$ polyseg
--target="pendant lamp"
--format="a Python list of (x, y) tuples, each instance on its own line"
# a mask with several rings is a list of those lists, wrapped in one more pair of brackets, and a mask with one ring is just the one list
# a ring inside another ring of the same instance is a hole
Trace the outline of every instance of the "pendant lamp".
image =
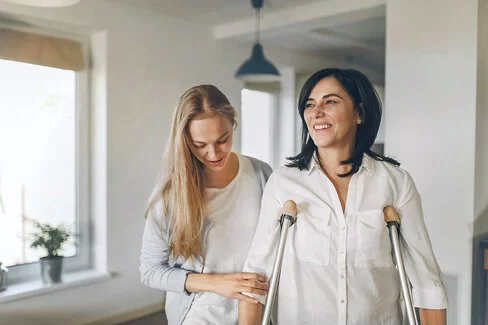
[(79, 2), (81, 0), (4, 0), (6, 1), (17, 4), (30, 6), (45, 7), (64, 7), (68, 6), (73, 5)]
[(251, 0), (252, 6), (256, 12), (256, 39), (252, 51), (251, 57), (240, 66), (235, 75), (236, 78), (246, 81), (263, 82), (275, 81), (279, 79), (280, 75), (277, 69), (264, 55), (263, 49), (260, 43), (260, 10), (263, 4), (263, 0)]

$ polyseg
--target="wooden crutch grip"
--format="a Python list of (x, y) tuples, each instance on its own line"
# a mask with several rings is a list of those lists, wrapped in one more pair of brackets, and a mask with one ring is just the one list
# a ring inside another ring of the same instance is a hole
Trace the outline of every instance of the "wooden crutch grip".
[(282, 219), (286, 216), (290, 218), (291, 224), (295, 223), (297, 218), (297, 207), (296, 203), (292, 200), (287, 200), (283, 205), (281, 211), (282, 213), (280, 219)]
[(393, 222), (400, 224), (400, 219), (399, 215), (396, 211), (392, 206), (385, 206), (383, 210), (384, 215), (384, 219), (386, 223)]

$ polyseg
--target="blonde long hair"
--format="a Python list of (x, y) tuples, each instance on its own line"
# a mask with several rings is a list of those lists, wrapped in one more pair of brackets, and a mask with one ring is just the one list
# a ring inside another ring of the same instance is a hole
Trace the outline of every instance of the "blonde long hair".
[(157, 202), (162, 200), (163, 218), (167, 218), (170, 243), (170, 251), (173, 257), (181, 256), (188, 259), (193, 259), (202, 255), (202, 232), (204, 225), (206, 213), (205, 194), (205, 178), (202, 164), (191, 152), (189, 142), (190, 138), (188, 128), (190, 122), (194, 119), (208, 118), (220, 114), (229, 120), (236, 127), (236, 112), (225, 95), (216, 87), (212, 85), (200, 85), (188, 89), (181, 97), (173, 115), (170, 135), (167, 142), (163, 156), (163, 163), (157, 183), (149, 200), (146, 216), (157, 206)]

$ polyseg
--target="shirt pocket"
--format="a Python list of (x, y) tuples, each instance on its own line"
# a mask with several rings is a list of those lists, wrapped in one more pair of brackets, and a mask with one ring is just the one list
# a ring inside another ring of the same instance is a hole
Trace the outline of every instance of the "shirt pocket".
[(381, 209), (357, 212), (357, 225), (356, 229), (357, 235), (357, 246), (354, 266), (361, 267), (366, 267), (370, 266), (377, 267), (388, 267), (393, 266), (393, 261), (391, 253), (392, 249), (388, 229), (384, 220), (383, 210)]
[(291, 226), (288, 234), (285, 253), (292, 255), (298, 260), (319, 265), (328, 265), (330, 257), (330, 242), (331, 228), (330, 224), (331, 212), (328, 208), (313, 212), (309, 211), (298, 214), (296, 223)]

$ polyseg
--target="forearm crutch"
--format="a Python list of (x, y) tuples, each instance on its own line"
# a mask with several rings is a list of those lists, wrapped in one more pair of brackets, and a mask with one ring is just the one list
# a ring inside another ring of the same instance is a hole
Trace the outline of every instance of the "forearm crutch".
[(261, 325), (269, 325), (272, 307), (274, 302), (275, 294), (278, 286), (279, 278), (281, 271), (283, 256), (284, 251), (288, 232), (290, 226), (296, 221), (297, 211), (296, 203), (291, 200), (287, 200), (283, 205), (281, 218), (280, 216), (281, 232), (278, 247), (278, 249), (275, 260), (271, 277), (263, 315)]
[(384, 215), (384, 219), (387, 224), (389, 231), (390, 237), (394, 252), (395, 260), (396, 265), (399, 273), (401, 284), (402, 292), (405, 304), (408, 321), (410, 325), (418, 325), (418, 321), (416, 315), (413, 305), (410, 287), (405, 270), (402, 254), (400, 247), (399, 237), (400, 229), (400, 219), (398, 214), (393, 207), (388, 206), (383, 209)]

